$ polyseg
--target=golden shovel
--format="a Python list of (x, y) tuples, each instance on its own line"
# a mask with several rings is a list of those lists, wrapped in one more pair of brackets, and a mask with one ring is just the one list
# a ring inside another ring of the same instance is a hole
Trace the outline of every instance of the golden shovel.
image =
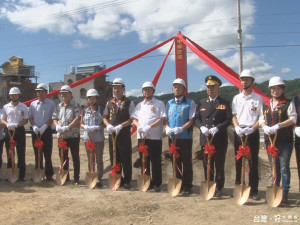
[[(37, 164), (38, 164), (37, 166), (38, 168), (34, 170), (32, 176), (32, 180), (36, 183), (40, 183), (45, 175), (44, 170), (40, 168), (41, 156), (41, 151), (43, 150), (41, 146), (41, 148), (37, 147), (38, 148), (37, 152), (38, 150), (38, 157)], [(37, 134), (37, 141), (40, 142), (41, 140), (41, 135), (39, 134)]]
[[(176, 168), (177, 166), (176, 161), (176, 157), (174, 152), (173, 157), (173, 178), (169, 179), (168, 186), (168, 191), (172, 197), (173, 197), (177, 196), (180, 191), (182, 184), (182, 180), (177, 178), (176, 175)], [(177, 137), (173, 138), (172, 139), (172, 144), (175, 148), (176, 146), (176, 141)]]
[[(90, 167), (90, 172), (86, 172), (86, 177), (85, 181), (87, 186), (87, 188), (92, 189), (94, 188), (98, 181), (98, 173), (94, 171), (94, 166), (95, 150), (91, 148), (90, 149), (86, 149), (90, 151), (89, 155)], [(92, 142), (94, 134), (94, 132), (92, 132), (91, 136), (88, 132), (89, 138), (90, 145), (91, 144), (95, 144), (93, 143)]]
[[(59, 147), (58, 145), (60, 152), (60, 167), (56, 174), (56, 180), (57, 184), (61, 186), (64, 185), (65, 182), (67, 178), (68, 172), (68, 170), (64, 170), (63, 168), (65, 164), (67, 159), (64, 162), (63, 158), (64, 152), (65, 151), (64, 147), (62, 147), (60, 146), (60, 142), (64, 142), (63, 138), (63, 134), (61, 134), (60, 136)], [(67, 150), (68, 152), (68, 149), (66, 149)], [(65, 147), (67, 148), (67, 146)]]
[[(267, 188), (266, 195), (266, 200), (269, 206), (274, 207), (275, 207), (279, 206), (282, 200), (283, 195), (283, 191), (281, 187), (277, 186), (275, 182), (276, 178), (276, 159), (272, 154), (272, 186), (268, 186)], [(271, 136), (269, 136), (271, 147), (274, 147), (277, 137), (277, 133), (276, 131), (274, 139), (272, 140)]]
[[(203, 198), (201, 199), (207, 200), (211, 199), (214, 195), (216, 187), (216, 183), (214, 181), (210, 181), (210, 169), (211, 171), (210, 165), (211, 155), (212, 154), (208, 153), (207, 162), (207, 180), (201, 182), (200, 195)], [(210, 141), (207, 135), (206, 137), (208, 145), (211, 145), (213, 139), (213, 135)]]
[[(117, 174), (116, 170), (114, 173), (109, 174), (108, 184), (110, 188), (111, 191), (115, 191), (116, 190), (120, 187), (121, 181), (121, 174)], [(113, 171), (118, 165), (116, 163), (116, 147), (117, 135), (116, 133), (112, 133), (112, 137), (113, 147)]]
[[(7, 168), (7, 176), (8, 180), (12, 183), (14, 183), (18, 180), (19, 176), (19, 168), (16, 168), (15, 165), (15, 148), (14, 146), (11, 146), (10, 145), (11, 154), (12, 167), (11, 168)], [(12, 133), (12, 135), (10, 131), (8, 131), (8, 132), (10, 139), (10, 144), (11, 145), (11, 142), (14, 142), (15, 128)], [(15, 145), (16, 146), (17, 143), (15, 143)]]
[[(145, 174), (147, 158), (147, 156), (143, 151), (142, 154), (142, 171), (140, 175), (138, 175), (138, 187), (139, 191), (146, 192), (148, 189), (150, 185), (151, 177), (149, 175)], [(140, 135), (142, 139), (142, 146), (146, 146), (145, 145), (146, 136), (143, 137), (143, 135), (141, 132)]]
[[(251, 188), (250, 186), (245, 185), (245, 167), (246, 157), (244, 156), (242, 156), (242, 160), (241, 177), (241, 184), (235, 186), (233, 196), (234, 194), (234, 200), (238, 205), (242, 205), (246, 202), (247, 202), (250, 192)], [(245, 147), (247, 142), (248, 136), (247, 134), (244, 142), (242, 136), (241, 138), (242, 146)]]

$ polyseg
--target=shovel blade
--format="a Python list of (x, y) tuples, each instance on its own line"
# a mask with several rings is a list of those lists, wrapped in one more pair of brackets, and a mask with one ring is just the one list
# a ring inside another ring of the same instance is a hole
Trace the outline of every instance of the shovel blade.
[(234, 191), (233, 195), (234, 193), (234, 200), (238, 205), (242, 205), (247, 202), (250, 192), (251, 188), (250, 186), (242, 185), (235, 185)]
[(85, 183), (86, 181), (87, 188), (92, 189), (94, 188), (98, 181), (98, 173), (96, 172), (86, 172), (86, 176)]
[(268, 186), (267, 189), (266, 196), (266, 200), (269, 206), (274, 207), (275, 207), (279, 206), (282, 200), (283, 195), (283, 191), (282, 188), (274, 185), (275, 186)]
[(62, 169), (62, 170), (57, 172), (56, 175), (56, 180), (57, 184), (61, 186), (64, 185), (65, 182), (67, 178), (68, 172), (68, 170), (66, 170)]
[(210, 200), (214, 195), (216, 187), (216, 183), (212, 181), (202, 181), (201, 183), (200, 194), (201, 198), (205, 200)]
[(120, 187), (121, 181), (121, 174), (113, 174), (115, 175), (110, 176), (112, 175), (109, 175), (108, 183), (109, 187), (112, 190), (110, 191), (114, 191), (116, 190)]
[(149, 175), (143, 174), (139, 175), (138, 176), (138, 187), (139, 191), (144, 192), (146, 192), (148, 189), (149, 188), (151, 179)]
[(14, 183), (18, 180), (19, 176), (19, 168), (8, 168), (7, 171), (7, 176), (8, 180), (12, 183)]
[(182, 184), (182, 180), (177, 178), (171, 178), (170, 180), (169, 178), (168, 187), (168, 191), (172, 197), (174, 197), (178, 195), (180, 191)]
[(44, 175), (45, 177), (44, 170), (42, 169), (35, 169), (33, 172), (32, 176), (32, 180), (36, 183), (38, 183), (42, 182)]

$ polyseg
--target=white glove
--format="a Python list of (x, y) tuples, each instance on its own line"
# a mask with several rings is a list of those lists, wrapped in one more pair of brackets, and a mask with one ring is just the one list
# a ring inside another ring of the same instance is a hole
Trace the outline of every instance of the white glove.
[(8, 130), (14, 130), (17, 126), (17, 124), (15, 123), (9, 123), (7, 126)]
[(183, 131), (182, 127), (176, 127), (172, 129), (172, 131), (175, 135), (183, 132)]
[(242, 137), (244, 135), (244, 131), (240, 126), (236, 126), (235, 128), (235, 132), (236, 132), (238, 136)]
[(300, 136), (300, 127), (296, 127), (295, 129), (295, 133), (299, 138)]
[(115, 129), (116, 134), (120, 134), (119, 133), (123, 127), (120, 123), (119, 125), (116, 126)]
[(253, 133), (254, 131), (254, 129), (249, 127), (245, 127), (243, 130), (243, 132), (245, 135), (249, 135)]
[(34, 124), (32, 128), (34, 133), (36, 134), (40, 133), (40, 129), (35, 125)]
[(275, 126), (270, 127), (271, 131), (270, 129), (270, 134), (274, 134), (276, 131), (280, 129), (280, 126), (277, 124), (273, 125)]
[(271, 130), (271, 127), (270, 127), (266, 125), (262, 127), (263, 130), (266, 135), (270, 135), (271, 133), (270, 134)]
[(91, 131), (95, 131), (100, 129), (100, 126), (93, 125), (95, 126), (91, 126)]
[(108, 124), (107, 127), (107, 131), (109, 134), (113, 134), (111, 133), (115, 132), (115, 127), (110, 124)]
[(45, 124), (43, 126), (39, 128), (39, 131), (41, 135), (44, 133), (48, 126)]
[(83, 127), (85, 131), (89, 132), (90, 128), (88, 125), (84, 125)]
[(151, 127), (150, 125), (147, 125), (143, 127), (143, 130), (146, 135), (149, 131), (150, 131)]
[(218, 128), (217, 127), (213, 127), (209, 129), (209, 133), (213, 136), (218, 132)]
[(60, 128), (63, 130), (61, 131), (65, 132), (69, 130), (70, 129), (69, 126), (64, 126)]
[(202, 133), (206, 136), (210, 135), (209, 134), (209, 129), (207, 127), (203, 126), (201, 126), (200, 129)]
[(143, 126), (138, 126), (137, 129), (138, 134), (139, 133), (143, 133)]
[(56, 126), (56, 131), (60, 133), (61, 132), (63, 132), (62, 127), (59, 125)]
[(167, 136), (171, 136), (173, 132), (171, 128), (170, 127), (166, 127), (166, 134)]

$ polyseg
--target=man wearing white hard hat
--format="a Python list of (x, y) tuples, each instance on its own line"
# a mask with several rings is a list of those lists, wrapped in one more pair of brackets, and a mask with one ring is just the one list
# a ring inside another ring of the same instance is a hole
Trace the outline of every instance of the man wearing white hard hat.
[(169, 144), (171, 144), (171, 136), (177, 136), (176, 146), (178, 147), (179, 158), (176, 159), (178, 169), (183, 172), (181, 173), (177, 170), (176, 178), (182, 179), (182, 190), (181, 190), (184, 195), (190, 195), (192, 192), (193, 173), (192, 160), (193, 124), (194, 124), (196, 108), (195, 102), (189, 98), (185, 97), (184, 94), (186, 87), (185, 80), (178, 78), (173, 81), (172, 89), (173, 89), (174, 98), (168, 101), (166, 108), (167, 116), (166, 129), (166, 133), (169, 137)]
[[(142, 86), (142, 91), (144, 98), (143, 102), (138, 103), (131, 117), (133, 119), (133, 123), (137, 128), (138, 147), (142, 141), (145, 137), (145, 142), (144, 144), (148, 146), (146, 166), (146, 171), (141, 172), (150, 175), (150, 162), (151, 164), (152, 174), (152, 178), (150, 187), (153, 187), (155, 192), (159, 192), (162, 181), (161, 155), (162, 153), (162, 139), (163, 123), (166, 117), (166, 112), (164, 103), (154, 97), (155, 88), (152, 82), (146, 81)], [(142, 152), (140, 152), (140, 158), (142, 161)]]
[[(70, 149), (72, 157), (74, 170), (74, 184), (77, 185), (79, 184), (80, 172), (80, 160), (79, 153), (80, 131), (80, 108), (79, 104), (74, 101), (72, 94), (72, 89), (67, 85), (63, 85), (60, 90), (60, 94), (62, 102), (57, 105), (52, 117), (54, 125), (55, 125), (58, 136), (63, 135), (64, 141), (66, 141), (67, 145)], [(66, 161), (64, 167), (65, 171), (69, 169), (69, 162), (68, 151), (62, 150), (64, 152), (63, 156), (63, 160)], [(68, 173), (67, 182), (69, 179), (69, 175)]]
[[(237, 155), (240, 145), (242, 145), (241, 138), (245, 138), (245, 136), (248, 136), (248, 140), (246, 144), (250, 147), (250, 160), (249, 167), (250, 165), (249, 180), (249, 186), (251, 186), (250, 197), (254, 200), (260, 200), (260, 197), (258, 195), (258, 188), (259, 180), (258, 167), (259, 141), (260, 137), (259, 132), (259, 118), (262, 114), (263, 110), (263, 101), (262, 97), (253, 92), (251, 88), (253, 84), (255, 79), (253, 75), (251, 70), (245, 68), (242, 72), (240, 76), (241, 86), (243, 90), (240, 94), (234, 96), (232, 104), (233, 122), (234, 128), (235, 126), (234, 141), (235, 155)], [(241, 177), (242, 157), (236, 161), (236, 177), (235, 184), (241, 184)]]
[[(277, 132), (277, 138), (275, 144), (278, 150), (278, 159), (275, 155), (276, 161), (276, 185), (280, 187), (280, 181), (282, 180), (283, 195), (282, 204), (288, 204), (288, 196), (290, 185), (290, 178), (291, 174), (290, 169), (290, 160), (293, 148), (293, 127), (296, 123), (297, 118), (296, 109), (294, 103), (290, 100), (285, 98), (284, 93), (285, 87), (285, 83), (280, 77), (276, 76), (270, 79), (269, 83), (269, 87), (271, 95), (271, 99), (269, 104), (264, 106), (264, 114), (260, 118), (260, 124), (263, 128), (265, 135), (265, 142), (267, 147), (270, 143), (269, 138), (270, 135), (273, 139)], [(272, 155), (270, 152), (268, 155), (271, 166), (272, 164)]]
[[(34, 150), (35, 156), (35, 168), (38, 168), (38, 149), (34, 145), (36, 139), (39, 134), (43, 143), (43, 148), (41, 152), (45, 159), (45, 173), (47, 181), (52, 181), (52, 177), (54, 173), (53, 169), (52, 160), (52, 154), (53, 140), (51, 127), (52, 121), (52, 116), (55, 109), (55, 103), (51, 100), (46, 98), (48, 91), (48, 86), (43, 83), (39, 83), (35, 89), (38, 99), (32, 102), (29, 108), (29, 121), (32, 127), (32, 142)], [(40, 162), (40, 168), (43, 168), (43, 157), (41, 157)]]
[(109, 145), (110, 157), (111, 165), (113, 165), (113, 150), (112, 135), (114, 132), (117, 136), (116, 151), (116, 156), (117, 164), (121, 163), (121, 170), (117, 173), (123, 173), (124, 177), (122, 179), (121, 183), (125, 189), (131, 189), (132, 171), (132, 150), (131, 135), (130, 131), (132, 120), (130, 117), (133, 112), (135, 107), (133, 102), (125, 96), (125, 83), (122, 78), (115, 78), (112, 84), (113, 90), (114, 98), (107, 102), (103, 115), (103, 121), (107, 128), (109, 134)]
[[(1, 119), (1, 123), (7, 126), (9, 132), (12, 134), (15, 129), (14, 139), (17, 143), (16, 149), (18, 158), (18, 163), (17, 165), (19, 169), (19, 181), (25, 181), (26, 165), (25, 159), (26, 141), (25, 130), (24, 125), (28, 123), (28, 111), (27, 106), (20, 102), (19, 98), (20, 98), (21, 93), (18, 87), (12, 87), (9, 92), (9, 97), (10, 95), (11, 102), (3, 106), (2, 114)], [(9, 152), (7, 152), (8, 159), (7, 160), (7, 168), (11, 168), (12, 162), (9, 156)]]
[(95, 158), (92, 158), (93, 162), (93, 168), (90, 167), (90, 157), (91, 151), (90, 149), (86, 149), (88, 161), (88, 165), (89, 171), (96, 171), (95, 165), (97, 165), (98, 182), (96, 184), (98, 188), (102, 188), (102, 180), (104, 167), (103, 160), (104, 138), (104, 130), (103, 119), (100, 107), (98, 104), (99, 96), (97, 89), (89, 89), (86, 95), (88, 103), (84, 110), (82, 111), (81, 118), (81, 126), (84, 130), (83, 137), (85, 144), (92, 138), (91, 142), (95, 143)]

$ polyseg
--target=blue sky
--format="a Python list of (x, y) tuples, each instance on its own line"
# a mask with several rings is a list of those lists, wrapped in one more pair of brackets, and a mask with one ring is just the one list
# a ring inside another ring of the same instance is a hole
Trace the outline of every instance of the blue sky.
[[(65, 73), (69, 73), (71, 67), (86, 63), (103, 62), (109, 67), (175, 35), (180, 31), (219, 58), (238, 73), (237, 26), (237, 5), (236, 0), (129, 0), (102, 1), (98, 0), (2, 0), (0, 4), (0, 27), (1, 31), (0, 64), (4, 63), (12, 56), (23, 57), (26, 64), (35, 65), (39, 82), (47, 83), (62, 80)], [(244, 68), (249, 68), (254, 71), (257, 83), (264, 81), (275, 75), (280, 76), (286, 80), (299, 78), (300, 28), (300, 0), (277, 0), (267, 1), (241, 0), (241, 6), (243, 37)], [(152, 80), (170, 46), (164, 48), (121, 68), (109, 73), (109, 81), (121, 76), (125, 81), (128, 95), (141, 95), (141, 86), (144, 81)], [(199, 59), (195, 54), (188, 53), (188, 81), (189, 91), (196, 91), (204, 89), (204, 79), (206, 75), (213, 74), (220, 76)], [(173, 55), (168, 60), (157, 86), (157, 93), (171, 93), (171, 84), (175, 77), (175, 67)], [(224, 85), (229, 85), (227, 81), (223, 79)]]

